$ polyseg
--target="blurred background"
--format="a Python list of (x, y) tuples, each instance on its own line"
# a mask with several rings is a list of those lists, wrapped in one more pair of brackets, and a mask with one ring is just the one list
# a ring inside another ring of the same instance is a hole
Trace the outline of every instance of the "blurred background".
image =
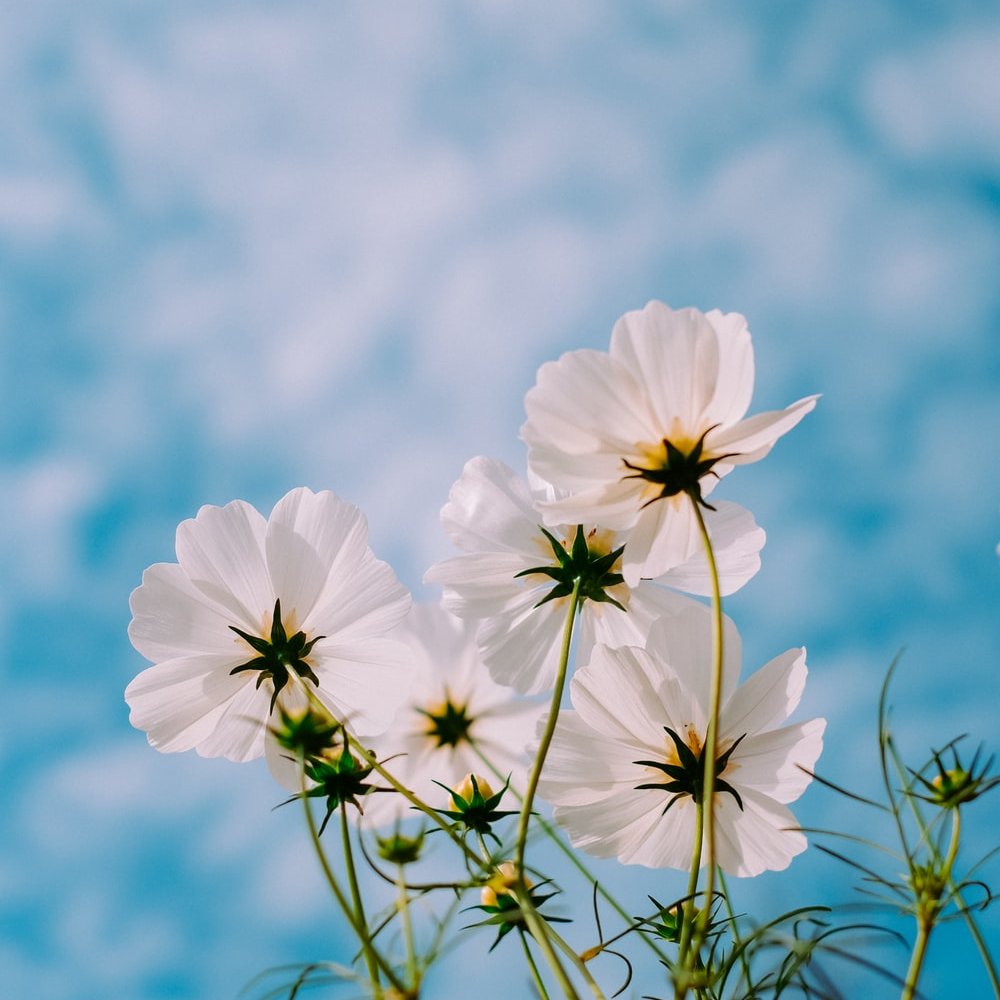
[[(717, 494), (749, 506), (770, 535), (761, 572), (728, 606), (743, 634), (747, 671), (792, 645), (807, 645), (812, 676), (799, 716), (830, 719), (822, 774), (865, 793), (876, 793), (875, 704), (888, 662), (905, 646), (893, 691), (895, 729), (911, 765), (961, 732), (996, 751), (1000, 239), (1000, 9), (974, 0), (719, 3), (477, 2), (42, 2), (7, 6), (0, 18), (0, 471), (4, 717), (0, 741), (0, 993), (37, 1000), (230, 998), (265, 968), (351, 955), (294, 810), (269, 811), (283, 797), (262, 766), (155, 753), (128, 723), (123, 687), (146, 664), (127, 642), (128, 596), (149, 563), (173, 560), (174, 527), (204, 504), (244, 498), (266, 512), (293, 485), (335, 490), (368, 513), (373, 548), (421, 598), (423, 569), (452, 552), (437, 515), (466, 458), (485, 453), (523, 469), (523, 397), (540, 363), (575, 347), (605, 348), (615, 318), (651, 299), (745, 313), (757, 347), (756, 412), (821, 391), (821, 405), (761, 463), (731, 475)], [(768, 914), (804, 902), (857, 903), (853, 873), (813, 849), (785, 873), (732, 883), (739, 909)], [(467, 931), (468, 939), (428, 984), (428, 998), (529, 996), (512, 940), (487, 957), (491, 935)], [(990, 995), (964, 928), (954, 923), (931, 942), (926, 997)], [(683, 874), (600, 868), (633, 912), (684, 893)], [(803, 824), (889, 833), (862, 810), (814, 785), (795, 810)], [(996, 846), (1000, 793), (968, 807), (966, 864)], [(597, 940), (579, 883), (567, 882), (578, 916), (567, 935), (582, 948)], [(867, 996), (899, 995), (890, 983), (857, 974)], [(902, 972), (908, 951), (898, 944), (878, 953)], [(614, 990), (622, 972), (611, 961), (599, 974)], [(1000, 920), (990, 911), (982, 925), (996, 943)], [(647, 977), (624, 996), (663, 990)]]

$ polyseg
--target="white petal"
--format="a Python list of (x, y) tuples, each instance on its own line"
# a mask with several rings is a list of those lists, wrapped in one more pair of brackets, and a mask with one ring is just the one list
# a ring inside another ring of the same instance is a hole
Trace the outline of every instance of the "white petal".
[(779, 437), (791, 430), (802, 418), (814, 408), (819, 396), (813, 395), (799, 400), (783, 410), (759, 413), (730, 427), (725, 427), (708, 434), (705, 443), (706, 454), (734, 454), (725, 463), (715, 467), (720, 474), (730, 466), (757, 461), (765, 456)]
[(163, 752), (176, 752), (198, 747), (210, 738), (218, 724), (228, 700), (251, 681), (246, 674), (231, 676), (229, 671), (233, 661), (227, 657), (203, 655), (173, 659), (149, 667), (132, 680), (124, 694), (130, 708), (130, 721), (132, 725), (147, 732), (150, 745)]
[[(711, 669), (713, 661), (712, 616), (711, 609), (692, 601), (686, 604), (678, 614), (661, 618), (651, 628), (646, 648), (658, 659), (665, 661), (677, 676), (684, 689), (690, 692), (703, 714), (701, 724), (707, 721), (710, 693)], [(741, 640), (733, 621), (723, 615), (723, 670), (721, 704), (725, 706), (728, 695), (736, 689), (741, 661)]]
[(467, 462), (460, 477), (451, 488), (448, 501), (441, 510), (441, 521), (446, 532), (457, 546), (471, 553), (482, 550), (537, 553), (538, 526), (541, 518), (526, 482), (502, 462), (484, 457), (476, 457)]
[(653, 501), (643, 508), (627, 543), (622, 562), (622, 573), (627, 584), (634, 588), (642, 578), (653, 579), (661, 577), (670, 570), (687, 562), (703, 546), (698, 526), (689, 497), (682, 495)]
[(687, 700), (677, 686), (675, 677), (669, 669), (663, 669), (662, 660), (651, 658), (645, 650), (633, 647), (613, 649), (598, 644), (588, 663), (577, 670), (571, 682), (571, 702), (584, 722), (606, 738), (626, 743), (655, 752), (666, 745), (664, 726), (676, 727), (686, 713)]
[(212, 733), (196, 747), (198, 754), (207, 757), (223, 756), (235, 762), (243, 762), (260, 757), (264, 752), (264, 738), (268, 721), (273, 688), (269, 682), (262, 683), (258, 689), (253, 681), (245, 684), (228, 699)]
[(749, 790), (741, 793), (744, 809), (740, 810), (734, 798), (725, 792), (716, 797), (716, 861), (727, 874), (742, 877), (756, 876), (766, 870), (785, 870), (793, 857), (805, 850), (807, 843), (793, 815), (787, 807), (760, 793)]
[[(736, 591), (755, 575), (760, 566), (760, 552), (766, 540), (765, 532), (756, 523), (751, 512), (734, 503), (719, 500), (716, 511), (705, 510), (704, 515), (713, 547), (720, 583), (720, 593), (726, 596)], [(712, 582), (703, 545), (699, 545), (694, 553), (686, 562), (671, 569), (657, 579), (661, 584), (704, 597), (712, 595)]]
[(129, 636), (135, 648), (147, 658), (155, 662), (207, 653), (233, 656), (233, 666), (245, 659), (246, 644), (228, 627), (234, 622), (232, 616), (192, 584), (182, 568), (176, 563), (158, 563), (144, 571), (141, 586), (133, 591), (129, 601), (134, 618), (129, 626)]
[(386, 638), (369, 638), (350, 642), (319, 641), (309, 659), (319, 680), (318, 695), (338, 720), (346, 722), (352, 731), (362, 738), (377, 735), (385, 731), (408, 696), (412, 681), (409, 666), (413, 658), (405, 644)]
[(627, 530), (635, 524), (640, 514), (644, 484), (638, 480), (618, 475), (599, 487), (548, 501), (539, 502), (538, 506), (544, 518), (545, 523), (551, 527), (564, 525), (593, 524), (614, 530)]
[(718, 375), (711, 401), (702, 415), (706, 426), (720, 425), (728, 426), (740, 420), (749, 408), (754, 384), (754, 359), (751, 339), (745, 317), (737, 313), (724, 314), (717, 310), (712, 310), (705, 315), (715, 330), (719, 345), (719, 362)]
[(770, 661), (747, 679), (724, 704), (720, 717), (720, 733), (734, 738), (744, 733), (757, 733), (774, 728), (784, 722), (798, 704), (804, 689), (807, 673), (804, 647), (789, 650)]
[(510, 602), (504, 610), (483, 621), (477, 631), (481, 657), (496, 682), (512, 687), (522, 694), (535, 694), (551, 689), (556, 677), (561, 640), (568, 611), (568, 598), (557, 599), (535, 608), (536, 594), (527, 591)]
[(183, 521), (177, 529), (176, 546), (178, 561), (194, 585), (233, 616), (233, 623), (248, 631), (257, 632), (270, 623), (275, 597), (264, 557), (265, 520), (250, 504), (238, 500), (221, 507), (203, 506), (195, 518)]
[(635, 442), (657, 442), (656, 423), (645, 395), (633, 376), (606, 353), (589, 350), (580, 350), (566, 353), (556, 362), (548, 362), (539, 369), (536, 385), (526, 394), (525, 405), (528, 418), (520, 433), (529, 448), (529, 465), (543, 479), (565, 489), (576, 491), (619, 476), (622, 456), (633, 454)]
[(290, 618), (301, 628), (332, 578), (338, 575), (348, 580), (367, 555), (367, 524), (359, 509), (328, 491), (315, 493), (303, 487), (290, 491), (276, 505), (268, 521), (266, 537), (266, 552), (269, 571), (276, 595), (281, 599), (282, 613), (286, 620)]
[(503, 611), (511, 601), (517, 601), (526, 593), (538, 594), (533, 599), (534, 603), (545, 595), (543, 588), (555, 585), (551, 579), (540, 575), (519, 578), (516, 574), (541, 564), (537, 555), (533, 563), (526, 555), (509, 552), (478, 552), (459, 556), (439, 562), (428, 569), (423, 582), (441, 584), (445, 589), (444, 605), (451, 613), (463, 618), (484, 618)]
[(676, 800), (664, 814), (663, 809), (671, 797), (670, 793), (659, 792), (660, 801), (655, 803), (654, 815), (659, 814), (646, 831), (644, 837), (629, 850), (620, 855), (620, 860), (626, 863), (638, 864), (654, 868), (672, 868), (682, 870), (689, 869), (693, 852), (696, 823), (696, 809), (692, 799), (688, 796)]
[(697, 428), (712, 398), (719, 370), (719, 347), (715, 330), (703, 313), (691, 308), (674, 311), (661, 302), (651, 301), (643, 310), (628, 312), (617, 321), (612, 334), (610, 353), (613, 358), (621, 362), (639, 382), (656, 415), (658, 434), (645, 440), (654, 443), (672, 434), (677, 425), (689, 434)]
[(824, 719), (816, 719), (763, 733), (749, 735), (742, 741), (731, 759), (724, 776), (739, 788), (750, 787), (782, 803), (789, 803), (799, 798), (812, 779), (812, 772), (823, 747)]

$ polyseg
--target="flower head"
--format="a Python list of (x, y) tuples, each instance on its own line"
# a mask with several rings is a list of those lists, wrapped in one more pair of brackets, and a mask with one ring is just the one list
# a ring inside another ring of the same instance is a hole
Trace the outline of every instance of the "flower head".
[[(674, 616), (663, 618), (651, 629), (647, 649), (596, 647), (589, 664), (577, 671), (570, 685), (574, 710), (561, 712), (538, 792), (555, 806), (555, 820), (568, 831), (573, 845), (600, 857), (617, 856), (621, 862), (684, 869), (690, 862), (695, 834), (696, 804), (701, 798), (709, 698), (710, 629), (707, 610), (693, 605)], [(799, 702), (806, 678), (805, 650), (795, 648), (773, 659), (737, 688), (740, 652), (739, 635), (727, 618), (714, 802), (717, 863), (728, 873), (744, 877), (784, 868), (807, 844), (786, 804), (798, 799), (811, 779), (809, 773), (822, 748), (823, 719), (781, 726)]]
[(538, 475), (570, 494), (547, 503), (546, 523), (589, 523), (616, 530), (634, 529), (620, 570), (630, 586), (687, 562), (698, 546), (698, 535), (693, 503), (712, 510), (707, 498), (718, 480), (736, 465), (757, 461), (815, 405), (816, 396), (804, 398), (785, 409), (744, 418), (753, 391), (753, 349), (744, 316), (716, 311), (674, 310), (655, 300), (640, 311), (627, 312), (614, 326), (609, 353), (578, 349), (540, 367), (536, 386), (526, 395), (527, 420), (521, 433), (529, 448), (529, 465)]
[(405, 615), (411, 599), (388, 565), (376, 559), (367, 544), (367, 524), (359, 509), (330, 493), (298, 488), (280, 500), (267, 520), (246, 501), (234, 501), (223, 507), (206, 506), (177, 528), (177, 562), (152, 565), (131, 597), (132, 621), (128, 631), (135, 649), (154, 662), (127, 686), (131, 724), (147, 732), (150, 744), (165, 753), (195, 748), (199, 754), (245, 761), (263, 754), (265, 729), (283, 704), (301, 708), (305, 684), (337, 720), (363, 736), (384, 731), (405, 694), (408, 682), (405, 647), (384, 636)]
[[(509, 777), (513, 790), (525, 788), (528, 758), (526, 751), (545, 706), (516, 697), (510, 690), (495, 683), (483, 665), (476, 646), (474, 626), (454, 617), (438, 604), (414, 604), (407, 618), (391, 633), (405, 648), (410, 688), (388, 731), (373, 741), (380, 759), (395, 778), (426, 802), (435, 803), (440, 797), (439, 783), (450, 787), (462, 781), (470, 772), (487, 773), (499, 789)], [(382, 826), (413, 814), (406, 799), (396, 792), (367, 796), (364, 805), (365, 825)], [(300, 786), (294, 757), (272, 739), (267, 746), (268, 763), (275, 778), (292, 792)], [(371, 775), (376, 788), (388, 788), (386, 781)]]
[[(585, 657), (596, 641), (610, 646), (642, 645), (655, 618), (684, 606), (687, 599), (646, 579), (630, 585), (620, 571), (631, 542), (628, 535), (583, 525), (544, 527), (542, 508), (556, 493), (542, 483), (533, 489), (502, 462), (478, 456), (467, 463), (442, 512), (444, 528), (465, 554), (440, 562), (428, 571), (424, 580), (444, 585), (444, 603), (454, 614), (477, 624), (477, 638), (483, 660), (496, 680), (529, 695), (550, 689), (554, 681), (569, 598), (575, 579), (580, 578), (579, 658)], [(721, 504), (708, 518), (724, 595), (735, 591), (757, 571), (764, 534), (748, 511), (734, 504)], [(711, 594), (710, 575), (701, 550), (663, 576), (657, 583), (699, 595)]]

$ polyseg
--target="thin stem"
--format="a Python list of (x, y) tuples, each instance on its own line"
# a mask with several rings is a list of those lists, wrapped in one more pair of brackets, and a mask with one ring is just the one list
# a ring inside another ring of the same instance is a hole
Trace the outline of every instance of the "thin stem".
[[(354, 912), (342, 890), (323, 849), (309, 802), (305, 777), (304, 762), (300, 756), (299, 763), (301, 798), (311, 841), (325, 878), (331, 891), (360, 942), (370, 941), (367, 932), (367, 928), (359, 924)], [(405, 986), (399, 978), (378, 952), (372, 947), (372, 952), (387, 978), (394, 987), (405, 995)]]
[(720, 868), (718, 873), (721, 891), (723, 896), (730, 927), (730, 934), (735, 948), (739, 953), (741, 966), (748, 990), (752, 990), (751, 981), (751, 972), (742, 939), (740, 935), (734, 911), (732, 905), (725, 877)]
[(588, 968), (579, 955), (552, 927), (548, 925), (547, 930), (552, 940), (561, 951), (568, 957), (589, 987), (596, 1000), (605, 1000), (604, 994), (590, 973)]
[(407, 974), (412, 986), (412, 995), (416, 996), (419, 992), (421, 976), (418, 964), (409, 905), (409, 899), (405, 875), (404, 865), (398, 863), (396, 884), (398, 892), (396, 908), (400, 916), (406, 959)]
[(306, 697), (316, 710), (334, 723), (341, 726), (349, 748), (414, 806), (430, 818), (456, 845), (469, 859), (478, 863), (478, 859), (475, 854), (454, 831), (451, 824), (441, 817), (435, 810), (407, 788), (386, 769), (331, 712), (308, 684), (306, 684), (293, 669), (288, 676), (299, 684)]
[(516, 840), (516, 865), (519, 872), (523, 871), (525, 848), (533, 801), (547, 754), (557, 723), (567, 672), (572, 637), (576, 614), (580, 601), (580, 593), (581, 579), (577, 578), (570, 598), (556, 680), (548, 717), (530, 775), (520, 814)]
[[(367, 928), (367, 921), (359, 888), (354, 862), (345, 801), (341, 802), (339, 812), (344, 855), (355, 916), (358, 925)], [(363, 952), (376, 999), (383, 996), (377, 961), (374, 955), (374, 947), (367, 931), (362, 940)]]
[(702, 798), (706, 811), (704, 822), (704, 854), (706, 873), (704, 896), (705, 901), (699, 913), (695, 932), (693, 952), (697, 954), (706, 935), (713, 896), (716, 865), (714, 801), (716, 760), (718, 755), (718, 720), (720, 712), (724, 647), (722, 600), (718, 571), (713, 547), (701, 509), (697, 501), (691, 497), (692, 504), (698, 524), (712, 583), (712, 611), (713, 657), (710, 688), (710, 701), (705, 741)]
[[(691, 865), (686, 896), (682, 908), (683, 915), (680, 940), (678, 946), (678, 964), (686, 969), (692, 933), (698, 878), (701, 862), (705, 812), (703, 800), (696, 803), (695, 826)], [(686, 989), (681, 991), (680, 996), (685, 995)]]
[(928, 890), (921, 888), (917, 890), (918, 897), (916, 902), (917, 934), (902, 994), (900, 1000), (912, 1000), (915, 994), (930, 937), (941, 911), (940, 891), (950, 880), (952, 868), (956, 859), (959, 845), (961, 829), (960, 809), (957, 807), (953, 809), (952, 830), (949, 847), (939, 874), (940, 878), (940, 889), (936, 889), (930, 898), (922, 898)]
[(530, 950), (528, 939), (528, 935), (520, 932), (519, 936), (521, 940), (527, 962), (535, 984), (538, 990), (541, 1000), (550, 1000), (549, 996), (536, 964)]
[(553, 949), (549, 936), (551, 929), (542, 919), (531, 902), (528, 891), (523, 885), (515, 888), (516, 897), (526, 924), (532, 936), (538, 945), (557, 980), (567, 1000), (579, 1000), (578, 995)]
[[(542, 816), (537, 816), (536, 823), (573, 865), (624, 920), (631, 925), (624, 931), (601, 944), (607, 945), (636, 929), (638, 925), (634, 924), (634, 918), (596, 878), (573, 850), (565, 841), (557, 829)], [(500, 780), (505, 780), (506, 776), (499, 771), (474, 741), (470, 740), (471, 747), (481, 762)], [(659, 959), (666, 961), (667, 957), (648, 934), (639, 934), (639, 938), (647, 945)], [(509, 791), (519, 802), (523, 802), (523, 797), (512, 786)]]

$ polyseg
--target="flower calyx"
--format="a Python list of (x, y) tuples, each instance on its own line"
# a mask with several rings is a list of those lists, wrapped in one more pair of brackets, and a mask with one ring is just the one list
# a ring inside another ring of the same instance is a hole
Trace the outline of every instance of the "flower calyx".
[(587, 540), (595, 534), (596, 528), (587, 535), (582, 525), (577, 525), (572, 544), (568, 548), (543, 526), (539, 525), (539, 529), (551, 545), (557, 564), (533, 567), (517, 573), (514, 579), (534, 574), (542, 574), (554, 580), (556, 585), (536, 604), (536, 608), (558, 598), (570, 596), (579, 582), (579, 598), (602, 603), (609, 603), (625, 612), (625, 607), (607, 592), (610, 588), (622, 583), (624, 579), (621, 574), (612, 570), (624, 551), (624, 545), (609, 552), (591, 551)]
[(295, 710), (278, 705), (278, 722), (268, 728), (275, 741), (295, 759), (307, 760), (324, 756), (329, 751), (343, 743), (342, 725), (333, 719), (329, 714), (319, 711), (311, 705)]
[(439, 782), (434, 782), (449, 792), (454, 809), (450, 810), (438, 810), (441, 814), (470, 830), (480, 834), (487, 834), (498, 840), (492, 832), (491, 825), (501, 819), (516, 814), (518, 810), (498, 810), (497, 807), (509, 787), (510, 775), (501, 790), (495, 794), (485, 778), (470, 773), (451, 790)]
[(246, 641), (258, 655), (230, 670), (231, 675), (251, 670), (260, 671), (255, 685), (258, 689), (265, 679), (270, 679), (274, 687), (269, 711), (273, 711), (278, 694), (288, 683), (291, 670), (300, 678), (306, 678), (319, 688), (319, 680), (306, 659), (316, 642), (326, 637), (321, 635), (307, 641), (305, 633), (300, 630), (289, 637), (281, 618), (280, 598), (275, 601), (269, 639), (252, 635), (231, 624), (229, 628)]
[[(499, 930), (489, 950), (492, 951), (509, 932), (516, 929), (522, 934), (526, 933), (526, 926), (520, 902), (517, 897), (519, 880), (523, 888), (519, 890), (526, 894), (531, 905), (537, 912), (546, 901), (557, 895), (559, 890), (543, 894), (538, 891), (552, 882), (549, 878), (535, 885), (525, 876), (522, 881), (518, 879), (516, 865), (509, 860), (500, 864), (493, 875), (483, 886), (481, 892), (481, 903), (467, 909), (479, 909), (488, 915), (486, 919), (465, 927), (496, 926)], [(538, 912), (539, 917), (549, 922), (570, 922), (569, 918), (551, 916)]]
[[(632, 763), (661, 770), (669, 780), (665, 782), (655, 782), (636, 785), (636, 789), (659, 789), (674, 793), (662, 810), (661, 816), (677, 801), (689, 794), (696, 804), (701, 802), (704, 794), (705, 747), (697, 755), (686, 742), (670, 727), (663, 728), (674, 744), (678, 763), (649, 760), (639, 760)], [(747, 734), (743, 734), (723, 753), (718, 755), (715, 761), (715, 791), (719, 793), (726, 792), (734, 797), (740, 810), (744, 809), (741, 797), (736, 789), (721, 777), (732, 755)]]
[(417, 861), (422, 853), (426, 832), (423, 828), (415, 836), (408, 836), (400, 833), (398, 827), (387, 837), (376, 836), (376, 844), (379, 857), (388, 862), (403, 866)]
[(283, 805), (297, 798), (325, 798), (327, 810), (318, 832), (321, 837), (333, 812), (350, 804), (363, 814), (362, 800), (364, 796), (380, 789), (366, 782), (374, 768), (360, 764), (346, 746), (304, 762), (305, 775), (314, 783), (313, 787), (287, 800)]
[(688, 496), (697, 504), (710, 510), (716, 509), (702, 497), (701, 480), (707, 475), (719, 476), (712, 468), (722, 460), (733, 457), (736, 453), (722, 454), (708, 457), (704, 457), (704, 444), (706, 436), (720, 425), (716, 424), (706, 429), (687, 452), (666, 438), (662, 438), (663, 456), (659, 464), (648, 467), (635, 464), (626, 459), (622, 459), (624, 466), (631, 471), (623, 479), (641, 479), (660, 488), (660, 493), (645, 502), (642, 506), (648, 506), (655, 501), (684, 494)]
[(978, 747), (967, 767), (962, 764), (953, 743), (951, 747), (952, 766), (948, 767), (942, 759), (943, 751), (934, 751), (932, 757), (938, 773), (928, 779), (918, 772), (910, 771), (927, 794), (913, 793), (919, 798), (943, 809), (956, 809), (961, 805), (974, 800), (1000, 783), (1000, 775), (987, 777), (995, 758), (992, 756), (980, 766), (982, 746)]
[(453, 703), (450, 696), (446, 696), (444, 703), (432, 709), (416, 708), (417, 712), (425, 717), (428, 723), (426, 735), (436, 742), (436, 748), (450, 747), (454, 748), (464, 742), (471, 742), (470, 731), (475, 719), (467, 715), (467, 706)]

